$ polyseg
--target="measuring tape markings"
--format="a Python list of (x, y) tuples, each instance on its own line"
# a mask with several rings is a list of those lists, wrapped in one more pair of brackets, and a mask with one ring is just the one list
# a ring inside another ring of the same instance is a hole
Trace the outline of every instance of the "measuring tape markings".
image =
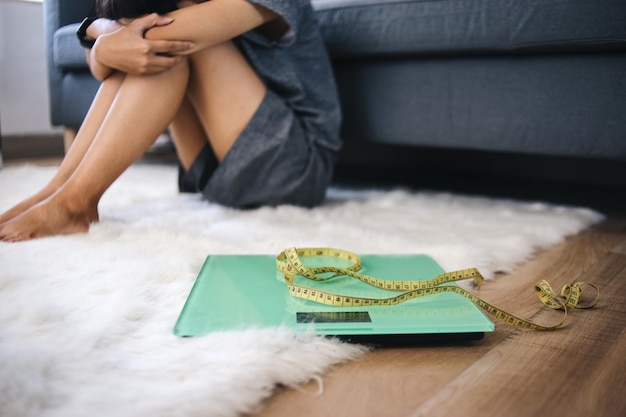
[[(599, 290), (593, 283), (581, 282), (563, 286), (560, 299), (547, 281), (543, 280), (535, 285), (535, 292), (543, 304), (554, 310), (563, 310), (563, 317), (558, 323), (548, 326), (540, 325), (518, 317), (497, 307), (464, 289), (455, 285), (444, 285), (457, 281), (473, 279), (480, 288), (484, 280), (479, 271), (475, 268), (443, 273), (429, 280), (405, 281), (395, 281), (376, 278), (358, 272), (362, 267), (361, 259), (355, 253), (340, 249), (323, 248), (289, 248), (280, 253), (276, 259), (277, 269), (282, 272), (291, 296), (327, 305), (343, 307), (372, 306), (390, 306), (399, 304), (412, 299), (436, 294), (453, 293), (463, 296), (494, 317), (508, 324), (519, 328), (539, 330), (551, 330), (561, 327), (566, 320), (568, 308), (591, 308), (597, 304), (599, 297)], [(401, 294), (387, 298), (372, 298), (345, 296), (294, 284), (296, 274), (311, 280), (324, 281), (343, 275), (350, 276), (372, 286), (389, 291), (405, 291)], [(300, 257), (323, 256), (342, 259), (352, 264), (345, 268), (333, 266), (315, 267), (306, 267)], [(581, 304), (583, 293), (582, 288), (585, 284), (596, 290), (595, 299), (586, 305)], [(319, 276), (323, 273), (334, 273), (328, 277)]]

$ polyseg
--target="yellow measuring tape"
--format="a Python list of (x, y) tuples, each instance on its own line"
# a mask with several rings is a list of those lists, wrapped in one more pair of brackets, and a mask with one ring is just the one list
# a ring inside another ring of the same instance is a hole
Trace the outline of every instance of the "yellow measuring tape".
[[(362, 267), (361, 258), (356, 254), (346, 250), (322, 247), (323, 248), (289, 248), (280, 253), (276, 260), (278, 270), (283, 273), (291, 296), (332, 306), (354, 307), (359, 306), (391, 306), (420, 297), (444, 293), (456, 293), (468, 299), (494, 317), (510, 325), (520, 328), (539, 330), (549, 330), (561, 327), (566, 319), (568, 309), (573, 308), (583, 309), (595, 306), (599, 298), (599, 290), (593, 283), (581, 282), (563, 286), (560, 297), (556, 294), (547, 281), (543, 280), (535, 284), (535, 291), (542, 303), (551, 309), (564, 311), (562, 318), (558, 323), (548, 326), (540, 325), (513, 315), (487, 302), (464, 289), (455, 285), (441, 285), (447, 283), (470, 279), (475, 281), (480, 288), (484, 279), (477, 269), (473, 268), (443, 273), (429, 280), (401, 281), (385, 280), (359, 273)], [(339, 276), (350, 276), (367, 284), (384, 290), (401, 292), (400, 294), (387, 298), (366, 298), (335, 294), (304, 286), (294, 284), (295, 275), (300, 275), (308, 279), (318, 281), (326, 281)], [(300, 258), (321, 256), (347, 260), (351, 265), (347, 267), (327, 266), (311, 268), (305, 266)], [(583, 303), (583, 285), (595, 289), (595, 298), (587, 304)], [(329, 276), (321, 276), (321, 274), (333, 273)]]

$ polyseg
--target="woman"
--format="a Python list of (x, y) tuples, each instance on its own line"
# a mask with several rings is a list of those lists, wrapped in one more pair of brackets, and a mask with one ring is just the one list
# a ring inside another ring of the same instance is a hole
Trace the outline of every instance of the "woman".
[[(202, 192), (211, 202), (242, 208), (264, 205), (295, 204), (309, 207), (320, 203), (330, 182), (337, 152), (341, 145), (339, 135), (340, 113), (331, 69), (309, 0), (213, 0), (197, 3), (186, 1), (173, 6), (166, 1), (134, 0), (98, 0), (96, 9), (103, 17), (87, 20), (82, 28), (91, 73), (103, 82), (75, 139), (54, 178), (39, 192), (0, 216), (0, 240), (17, 241), (51, 235), (86, 232), (90, 224), (98, 220), (98, 201), (115, 179), (147, 150), (168, 126), (182, 167), (179, 183), (180, 191)], [(141, 13), (160, 9), (178, 8), (164, 15)]]

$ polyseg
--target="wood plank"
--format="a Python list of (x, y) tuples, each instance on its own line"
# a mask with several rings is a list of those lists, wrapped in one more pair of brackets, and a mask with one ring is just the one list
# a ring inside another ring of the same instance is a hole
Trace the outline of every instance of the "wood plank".
[(626, 255), (626, 241), (621, 244), (615, 247), (612, 251), (612, 252)]
[[(316, 396), (317, 386), (314, 382), (299, 389), (284, 389), (269, 400), (258, 416), (292, 416), (295, 409), (300, 417), (338, 415), (345, 417), (356, 416), (405, 416), (410, 414), (419, 415), (423, 406), (427, 410), (434, 409), (430, 399), (451, 396), (458, 390), (462, 392), (463, 386), (455, 385), (455, 381), (463, 381), (469, 385), (476, 383), (462, 378), (469, 372), (472, 377), (488, 376), (497, 373), (498, 360), (510, 350), (515, 353), (519, 331), (500, 323), (496, 323), (496, 331), (481, 341), (462, 345), (442, 346), (428, 346), (400, 349), (376, 349), (360, 360), (335, 367), (323, 377), (324, 393)], [(532, 290), (534, 283), (542, 278), (558, 277), (554, 284), (565, 283), (572, 277), (590, 269), (626, 238), (623, 228), (624, 221), (611, 222), (591, 228), (540, 254), (532, 261), (521, 266), (513, 273), (490, 282), (477, 293), (488, 300), (497, 300), (498, 305), (504, 306), (523, 317), (529, 317), (543, 310)], [(477, 391), (493, 389), (487, 380)], [(536, 337), (546, 338), (551, 334), (538, 332)], [(487, 414), (493, 414), (494, 409), (486, 405)], [(564, 334), (560, 331), (552, 334), (558, 339)], [(533, 362), (531, 357), (524, 362), (525, 366)], [(507, 347), (503, 350), (498, 349), (501, 344)], [(458, 403), (453, 409), (458, 413)], [(547, 346), (548, 352), (556, 353)]]
[[(554, 332), (517, 331), (469, 368), (434, 396), (414, 410), (409, 416), (451, 416), (463, 404), (464, 416), (476, 416), (498, 412), (510, 417), (521, 416), (587, 416), (591, 415), (612, 416), (626, 416), (626, 398), (623, 394), (626, 380), (626, 362), (623, 357), (624, 337), (626, 330), (626, 265), (626, 255), (610, 253), (582, 275), (580, 279), (595, 282), (601, 287), (602, 297), (600, 305), (596, 309), (572, 311), (567, 328)], [(538, 318), (543, 318), (550, 313), (544, 310), (538, 314)]]
[(54, 134), (7, 136), (2, 136), (2, 150), (5, 161), (19, 160), (25, 162), (37, 162), (37, 159), (44, 158), (58, 158), (64, 155), (62, 135), (54, 133)]
[(606, 356), (595, 369), (591, 369), (589, 374), (584, 376), (582, 381), (576, 382), (580, 385), (579, 392), (585, 393), (574, 398), (569, 406), (580, 411), (576, 414), (589, 416), (600, 415), (609, 417), (626, 415), (625, 399), (624, 395), (626, 390), (626, 332), (623, 332)]

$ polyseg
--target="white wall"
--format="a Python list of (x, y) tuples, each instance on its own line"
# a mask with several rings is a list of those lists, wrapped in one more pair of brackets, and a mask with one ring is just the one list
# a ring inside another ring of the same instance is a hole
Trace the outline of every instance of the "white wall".
[(39, 134), (49, 134), (60, 131), (58, 128), (52, 128), (49, 121), (49, 105), (43, 25), (42, 5), (38, 3), (17, 1), (0, 0), (0, 125), (3, 136)]

